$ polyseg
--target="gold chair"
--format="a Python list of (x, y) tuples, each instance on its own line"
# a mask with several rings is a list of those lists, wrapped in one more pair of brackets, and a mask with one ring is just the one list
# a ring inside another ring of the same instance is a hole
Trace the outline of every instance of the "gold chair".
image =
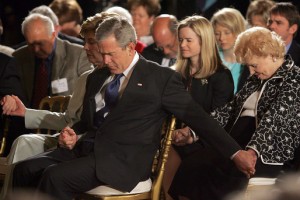
[(7, 136), (9, 123), (10, 119), (7, 117), (5, 117), (1, 123), (3, 123), (3, 135), (1, 140), (0, 155), (1, 157), (3, 154), (5, 149), (6, 143), (6, 138)]
[[(39, 105), (39, 109), (42, 110), (48, 110), (54, 112), (64, 112), (67, 108), (71, 95), (67, 95), (69, 96), (50, 96), (44, 97), (41, 101)], [(50, 129), (38, 129), (37, 128), (36, 133), (51, 134), (58, 132)]]
[[(96, 200), (94, 199), (101, 200), (137, 200), (146, 199), (157, 200), (161, 199), (162, 194), (161, 193), (161, 187), (165, 169), (165, 165), (167, 161), (169, 151), (171, 144), (171, 138), (172, 132), (175, 128), (175, 121), (176, 121), (175, 117), (171, 117), (173, 118), (167, 120), (162, 129), (162, 133), (164, 136), (162, 139), (160, 148), (157, 153), (153, 161), (152, 172), (153, 176), (152, 177), (152, 184), (147, 191), (140, 192), (138, 188), (140, 184), (141, 185), (146, 185), (150, 182), (147, 181), (141, 182), (134, 188), (132, 192), (128, 193), (121, 192), (107, 186), (100, 186), (89, 191), (75, 198), (77, 200)], [(109, 191), (109, 195), (108, 196), (107, 191)], [(113, 192), (117, 192), (114, 195)]]

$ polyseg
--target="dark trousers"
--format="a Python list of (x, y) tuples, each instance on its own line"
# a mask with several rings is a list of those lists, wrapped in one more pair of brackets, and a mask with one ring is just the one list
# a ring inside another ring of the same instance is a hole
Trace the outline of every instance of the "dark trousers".
[(95, 158), (92, 150), (93, 144), (84, 142), (78, 145), (72, 150), (61, 148), (59, 148), (53, 151), (42, 154), (30, 159), (21, 162), (16, 165), (13, 172), (13, 189), (23, 188), (35, 188), (39, 191), (53, 196), (60, 200), (72, 200), (77, 193), (82, 193), (102, 184), (104, 184), (96, 178), (96, 173)]
[[(237, 169), (233, 161), (225, 157), (219, 152), (218, 152), (209, 145), (204, 145), (187, 157), (183, 159), (181, 164), (174, 178), (169, 191), (170, 195), (176, 200), (179, 196), (185, 196), (192, 200), (222, 200), (229, 194), (233, 192), (245, 189), (248, 183), (248, 180), (244, 174)], [(240, 117), (235, 126), (231, 130), (231, 136), (244, 148), (250, 139), (255, 129), (255, 119), (251, 117)], [(264, 177), (276, 177), (280, 172), (282, 166), (272, 165), (267, 165), (262, 163), (259, 157), (256, 164), (256, 172), (255, 176)]]

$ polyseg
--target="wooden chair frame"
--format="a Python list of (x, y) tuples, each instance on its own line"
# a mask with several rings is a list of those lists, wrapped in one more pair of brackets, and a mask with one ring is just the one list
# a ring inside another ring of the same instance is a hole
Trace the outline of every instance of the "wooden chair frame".
[[(71, 95), (67, 95), (69, 96), (50, 96), (44, 97), (41, 101), (39, 105), (39, 109), (42, 110), (47, 110), (55, 112), (64, 112), (67, 108), (69, 101), (71, 97)], [(51, 129), (46, 129), (46, 130), (44, 133), (41, 129), (37, 129), (36, 132), (36, 133), (40, 133), (51, 134)]]
[(153, 174), (152, 181), (153, 181), (151, 190), (147, 192), (134, 194), (115, 195), (107, 196), (101, 196), (93, 195), (85, 193), (80, 195), (81, 196), (74, 198), (77, 200), (140, 200), (144, 199), (159, 200), (161, 196), (161, 192), (162, 180), (164, 175), (165, 167), (166, 162), (167, 162), (169, 150), (171, 145), (171, 140), (172, 132), (174, 131), (175, 127), (176, 119), (172, 115), (172, 118), (166, 121), (167, 125), (164, 124), (162, 132), (163, 132), (164, 136), (161, 142), (161, 146), (157, 154), (154, 159), (153, 164), (153, 168), (152, 170)]

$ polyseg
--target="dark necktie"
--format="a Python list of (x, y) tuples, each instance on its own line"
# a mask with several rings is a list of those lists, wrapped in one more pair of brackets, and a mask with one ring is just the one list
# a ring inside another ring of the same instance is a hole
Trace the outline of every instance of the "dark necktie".
[(113, 108), (116, 106), (118, 99), (118, 93), (120, 85), (120, 78), (124, 75), (122, 74), (117, 74), (111, 82), (107, 85), (104, 96), (105, 106), (95, 113), (94, 118), (94, 125), (97, 127), (99, 127), (104, 120), (105, 118), (105, 113), (107, 113)]
[(175, 64), (176, 60), (175, 58), (171, 58), (169, 62), (169, 66), (173, 66)]
[(37, 70), (37, 72), (35, 78), (35, 82), (33, 94), (32, 103), (32, 108), (33, 108), (37, 109), (42, 98), (43, 98), (46, 96), (48, 96), (48, 72), (46, 66), (45, 60), (42, 60)]

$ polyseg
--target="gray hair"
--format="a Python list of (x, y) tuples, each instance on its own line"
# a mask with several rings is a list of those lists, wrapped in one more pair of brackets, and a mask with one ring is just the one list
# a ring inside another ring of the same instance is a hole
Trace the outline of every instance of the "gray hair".
[(96, 31), (96, 40), (99, 41), (103, 40), (112, 35), (116, 38), (116, 40), (121, 48), (125, 48), (128, 44), (132, 42), (136, 44), (137, 39), (136, 32), (134, 28), (125, 18), (118, 16), (113, 16), (115, 17), (110, 17), (106, 19), (101, 23), (99, 25)]
[(105, 11), (108, 12), (112, 12), (118, 14), (123, 17), (125, 17), (132, 25), (133, 19), (132, 21), (132, 17), (128, 10), (122, 7), (118, 6), (114, 6), (109, 8)]
[(42, 22), (49, 35), (50, 36), (54, 31), (54, 27), (53, 23), (50, 18), (38, 13), (34, 13), (27, 16), (22, 23), (22, 32), (24, 36), (26, 31), (27, 27), (29, 27), (33, 22), (40, 21)]
[(42, 6), (39, 6), (30, 11), (29, 14), (32, 14), (37, 13), (41, 14), (50, 18), (54, 25), (54, 26), (58, 26), (59, 24), (58, 18), (54, 12), (53, 12), (51, 8), (45, 5), (40, 5)]

